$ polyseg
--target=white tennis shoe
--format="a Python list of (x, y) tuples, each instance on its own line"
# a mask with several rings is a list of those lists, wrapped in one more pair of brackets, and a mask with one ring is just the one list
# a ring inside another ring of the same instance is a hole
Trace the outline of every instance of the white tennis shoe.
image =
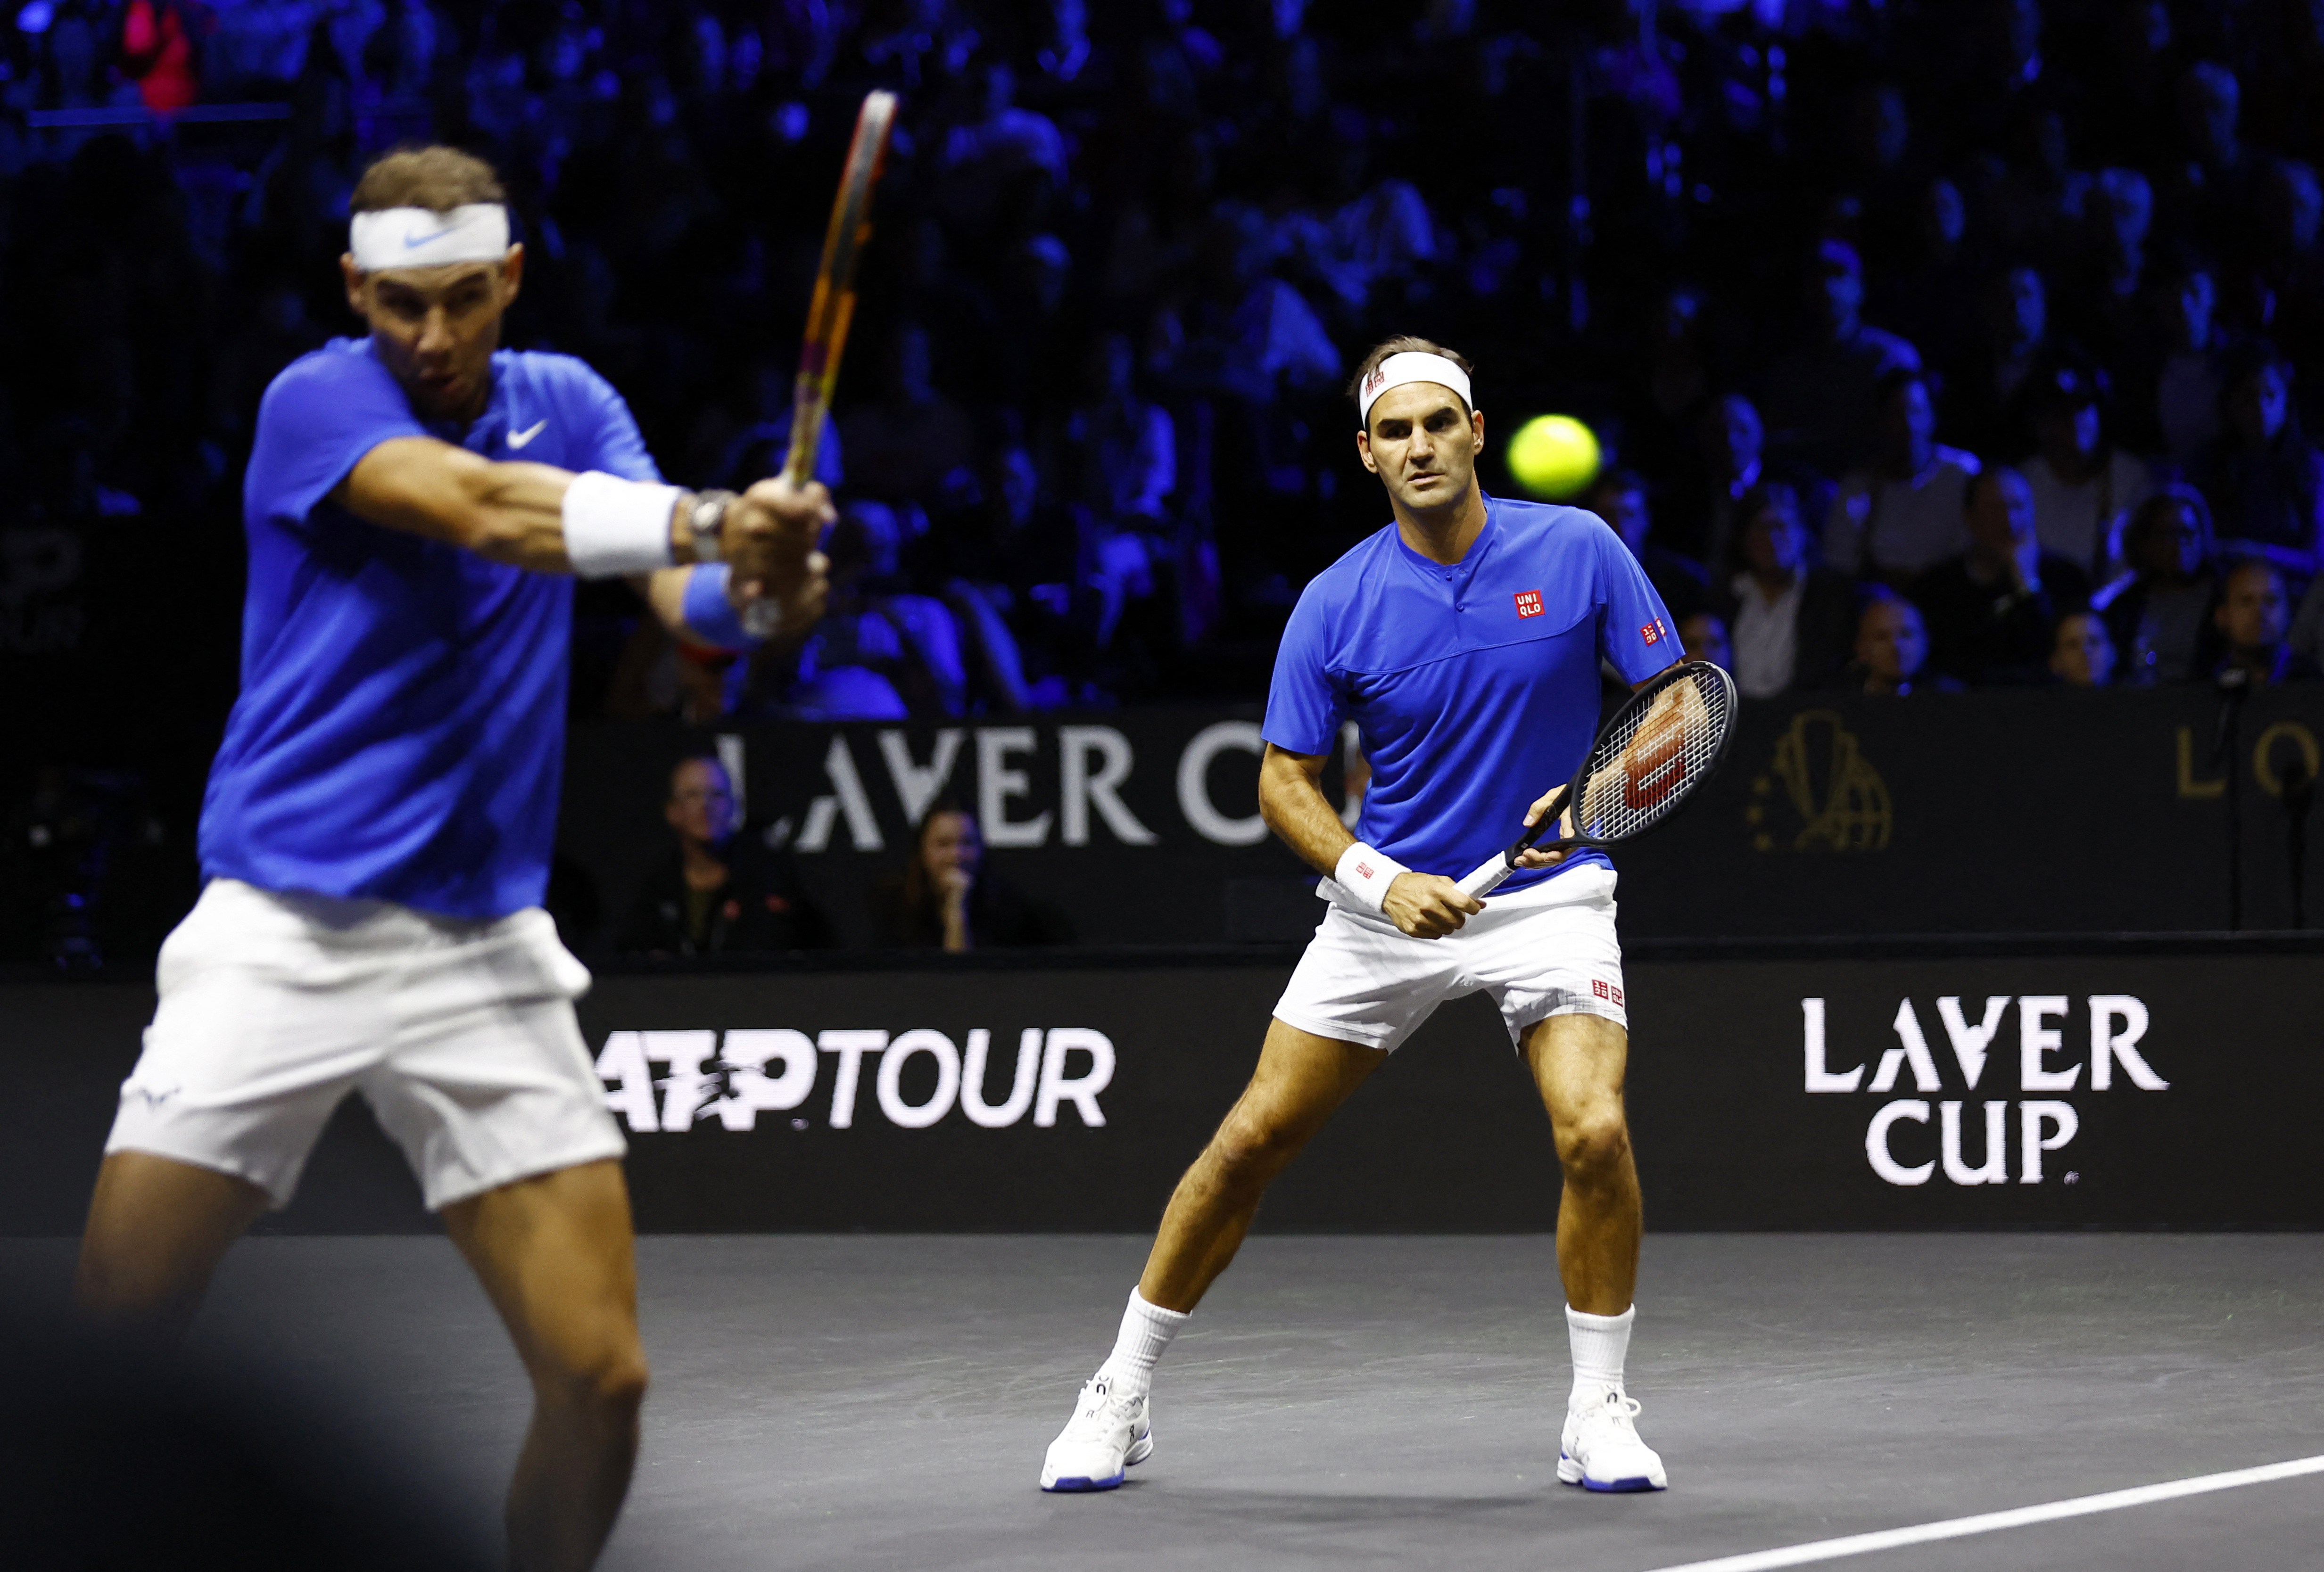
[(1110, 1490), (1122, 1484), (1125, 1467), (1144, 1462), (1152, 1453), (1153, 1443), (1147, 1395), (1116, 1393), (1111, 1378), (1101, 1373), (1083, 1387), (1072, 1418), (1047, 1451), (1039, 1485), (1044, 1492), (1080, 1492)]
[(1557, 1474), (1561, 1482), (1597, 1492), (1635, 1492), (1666, 1489), (1668, 1477), (1661, 1459), (1637, 1435), (1634, 1421), (1642, 1405), (1618, 1392), (1609, 1390), (1602, 1402), (1569, 1410), (1564, 1424)]

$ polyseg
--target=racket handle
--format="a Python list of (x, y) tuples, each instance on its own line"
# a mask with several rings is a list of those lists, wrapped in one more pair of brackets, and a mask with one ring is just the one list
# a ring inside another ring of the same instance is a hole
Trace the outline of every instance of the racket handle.
[(770, 602), (761, 600), (752, 602), (741, 611), (741, 621), (744, 629), (753, 639), (764, 640), (772, 637), (780, 630), (780, 609)]
[(1480, 899), (1505, 881), (1514, 870), (1506, 854), (1493, 857), (1460, 881), (1458, 887), (1465, 895)]

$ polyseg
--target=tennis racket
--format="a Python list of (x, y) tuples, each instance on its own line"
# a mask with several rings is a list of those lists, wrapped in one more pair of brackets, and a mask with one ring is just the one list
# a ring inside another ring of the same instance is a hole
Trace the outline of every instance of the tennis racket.
[(1738, 693), (1731, 676), (1717, 665), (1689, 659), (1640, 689), (1600, 731), (1573, 779), (1560, 790), (1536, 823), (1526, 829), (1516, 841), (1459, 882), (1463, 893), (1480, 898), (1517, 871), (1517, 859), (1555, 826), (1569, 805), (1573, 808), (1573, 833), (1552, 843), (1552, 850), (1608, 847), (1637, 838), (1665, 821), (1720, 768), (1733, 739)]
[[(871, 234), (870, 208), (895, 118), (897, 96), (885, 90), (871, 92), (863, 101), (829, 222), (811, 299), (795, 385), (793, 418), (784, 473), (797, 487), (813, 480), (820, 438), (840, 366), (855, 303), (857, 263)], [(760, 602), (744, 610), (745, 626), (759, 638), (770, 635), (780, 615), (775, 607)]]

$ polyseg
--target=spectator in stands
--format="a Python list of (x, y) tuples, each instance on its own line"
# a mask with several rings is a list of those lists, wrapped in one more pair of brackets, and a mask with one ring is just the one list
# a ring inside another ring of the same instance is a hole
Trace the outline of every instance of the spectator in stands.
[(894, 331), (887, 396), (878, 404), (861, 406), (841, 421), (855, 490), (882, 500), (935, 506), (975, 457), (974, 427), (965, 410), (936, 385), (929, 336), (919, 324), (906, 321)]
[(633, 902), (618, 939), (618, 948), (628, 953), (681, 956), (790, 951), (827, 947), (833, 941), (823, 914), (804, 890), (790, 859), (766, 851), (736, 832), (738, 823), (731, 782), (720, 761), (707, 755), (685, 758), (673, 768), (662, 814), (677, 838), (676, 854), (658, 862)]
[(2204, 266), (2182, 262), (2166, 271), (2156, 290), (2153, 308), (2160, 324), (2157, 351), (2143, 364), (2135, 364), (2132, 436), (2181, 468), (2194, 465), (2222, 433), (2227, 342), (2216, 319), (2216, 282), (2211, 271)]
[(1703, 607), (1708, 598), (1708, 575), (1702, 564), (1680, 553), (1665, 549), (1652, 541), (1653, 524), (1648, 491), (1645, 480), (1635, 472), (1619, 468), (1605, 471), (1592, 485), (1584, 505), (1613, 529), (1640, 564), (1674, 619), (1683, 620)]
[(1965, 446), (1980, 453), (2007, 455), (2022, 451), (2024, 445), (2024, 386), (2052, 349), (2046, 288), (2040, 272), (2021, 263), (2000, 269), (1989, 280), (1984, 299), (1983, 336), (1974, 352), (1953, 366), (1946, 400), (1946, 429)]
[(2038, 450), (2022, 469), (2033, 498), (2036, 535), (2043, 548), (2075, 563), (2096, 582), (2108, 582), (2119, 574), (2119, 533), (2126, 519), (2153, 489), (2144, 464), (2107, 442), (2101, 404), (2104, 388), (2096, 372), (2062, 364), (2043, 374), (2033, 397)]
[(1854, 589), (1844, 575), (1811, 564), (1809, 537), (1790, 487), (1774, 483), (1756, 489), (1746, 498), (1747, 524), (1740, 547), (1745, 567), (1729, 582), (1726, 616), (1733, 635), (1735, 659), (1731, 668), (1745, 697), (1770, 698), (1794, 688), (1812, 688), (1828, 684), (1847, 658), (1858, 620)]
[(899, 589), (900, 526), (894, 510), (876, 501), (859, 500), (850, 503), (826, 540), (831, 587), (827, 614), (796, 652), (797, 676), (780, 697), (781, 708), (794, 718), (815, 721), (931, 719), (962, 715), (969, 700), (969, 672), (959, 623), (940, 599)]
[(1895, 371), (1881, 381), (1875, 400), (1881, 421), (1881, 450), (1877, 464), (1848, 475), (1835, 495), (1823, 534), (1825, 565), (1844, 573), (1900, 584), (1964, 548), (1968, 539), (1963, 517), (1966, 483), (1979, 467), (1975, 456), (1934, 442), (1934, 411), (1926, 381), (1917, 371)]
[(2059, 683), (2072, 687), (2105, 687), (2111, 684), (2116, 663), (2116, 649), (2101, 616), (2084, 609), (2069, 613), (2059, 620), (2049, 660), (2049, 671)]
[(1685, 659), (1704, 661), (1731, 670), (1733, 663), (1733, 653), (1725, 621), (1714, 611), (1700, 611), (1680, 620), (1677, 626)]
[(1913, 587), (1912, 598), (1921, 610), (1930, 636), (1932, 665), (1938, 670), (1967, 684), (2031, 682), (2043, 668), (2054, 646), (2054, 626), (2062, 612), (2088, 603), (2089, 575), (2072, 562), (2043, 548), (2036, 535), (2033, 492), (2024, 475), (2013, 466), (1988, 466), (1969, 483), (1964, 501), (1970, 545), (1963, 554), (1929, 570)]
[(2217, 671), (2243, 670), (2253, 686), (2273, 686), (2287, 681), (2311, 681), (2319, 675), (2317, 666), (2288, 644), (2289, 604), (2282, 574), (2273, 564), (2263, 558), (2247, 558), (2227, 573), (2213, 618), (2224, 648)]
[(1875, 586), (1860, 614), (1856, 636), (1854, 662), (1842, 676), (1845, 687), (1869, 696), (1903, 696), (1920, 692), (1958, 690), (1960, 685), (1942, 674), (1923, 676), (1929, 643), (1921, 615), (1911, 602), (1884, 586)]
[(2324, 536), (2324, 455), (2304, 438), (2292, 399), (2292, 367), (2264, 341), (2240, 346), (2228, 359), (2225, 400), (2227, 427), (2202, 466), (2202, 483), (2222, 546), (2256, 551), (2290, 571), (2306, 575), (2315, 573)]
[(1912, 344), (1862, 321), (1864, 290), (1861, 262), (1854, 248), (1838, 240), (1825, 240), (1815, 252), (1807, 276), (1813, 320), (1807, 341), (1777, 361), (1768, 375), (1766, 407), (1772, 446), (1827, 473), (1841, 473), (1869, 461), (1888, 446), (1877, 416), (1886, 411), (1881, 394), (1899, 372), (1918, 372), (1922, 360)]
[(1763, 424), (1754, 405), (1741, 394), (1730, 392), (1711, 399), (1697, 419), (1696, 435), (1700, 474), (1692, 489), (1683, 520), (1684, 543), (1716, 581), (1731, 565), (1745, 519), (1738, 511), (1745, 497), (1762, 482), (1766, 468)]
[(883, 882), (874, 893), (876, 944), (890, 949), (937, 949), (958, 953), (976, 949), (1035, 946), (1071, 942), (1072, 932), (1060, 912), (1027, 896), (984, 867), (982, 841), (975, 817), (955, 804), (942, 801), (925, 814), (916, 832), (912, 859), (901, 877)]
[(2093, 596), (2093, 606), (2107, 621), (2110, 636), (2126, 664), (2125, 679), (2140, 684), (2182, 682), (2196, 674), (2207, 641), (2206, 621), (2215, 597), (2214, 548), (2209, 511), (2200, 492), (2174, 483), (2163, 487), (2134, 513), (2124, 533), (2124, 556), (2130, 572)]

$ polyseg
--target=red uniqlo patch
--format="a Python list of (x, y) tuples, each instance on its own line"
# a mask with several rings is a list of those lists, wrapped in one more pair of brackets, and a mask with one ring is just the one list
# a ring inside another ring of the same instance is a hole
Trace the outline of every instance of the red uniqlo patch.
[(1618, 1006), (1623, 1006), (1625, 1002), (1623, 991), (1619, 987), (1612, 987), (1610, 990), (1610, 997), (1612, 1002)]
[(1657, 621), (1642, 626), (1640, 631), (1645, 643), (1651, 646), (1658, 642), (1663, 633)]
[(1373, 871), (1370, 865), (1360, 862), (1356, 865), (1356, 870), (1360, 878), (1368, 880), (1374, 876)]
[(1594, 994), (1600, 998), (1608, 998), (1609, 995), (1609, 986), (1603, 979), (1592, 979), (1592, 987)]
[(1527, 591), (1516, 593), (1515, 601), (1517, 616), (1521, 619), (1530, 618), (1543, 614), (1545, 610), (1540, 591)]

